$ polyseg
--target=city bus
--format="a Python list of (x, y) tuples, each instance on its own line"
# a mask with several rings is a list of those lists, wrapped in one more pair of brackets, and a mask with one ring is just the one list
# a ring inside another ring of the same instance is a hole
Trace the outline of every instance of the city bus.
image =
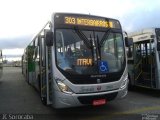
[(128, 61), (129, 79), (129, 85), (130, 87), (134, 86), (138, 86), (143, 87), (154, 89), (160, 89), (160, 28), (150, 28), (148, 29), (144, 29), (137, 32), (132, 32), (134, 33), (129, 34), (129, 37), (133, 38), (133, 45), (129, 47), (128, 48)]
[(0, 79), (2, 77), (3, 69), (3, 59), (2, 50), (0, 50)]
[(28, 83), (33, 86), (39, 91), (42, 102), (46, 105), (50, 105), (55, 108), (64, 108), (80, 106), (89, 105), (103, 105), (112, 100), (124, 98), (127, 94), (128, 81), (127, 58), (126, 60), (125, 44), (128, 45), (128, 39), (123, 37), (123, 33), (120, 22), (118, 20), (109, 18), (89, 15), (82, 14), (66, 13), (54, 13), (51, 18), (40, 31), (32, 40), (30, 44), (25, 49), (22, 59), (22, 71)]

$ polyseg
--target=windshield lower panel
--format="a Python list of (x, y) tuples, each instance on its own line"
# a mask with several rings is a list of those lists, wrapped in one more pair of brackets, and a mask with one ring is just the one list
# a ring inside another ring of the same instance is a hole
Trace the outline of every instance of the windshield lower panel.
[(89, 31), (83, 30), (79, 31), (71, 29), (56, 29), (56, 39), (55, 43), (56, 47), (56, 64), (59, 70), (63, 72), (64, 73), (72, 75), (85, 75), (106, 74), (118, 72), (123, 71), (125, 66), (125, 60), (124, 49), (123, 38), (121, 33), (115, 33), (111, 32), (109, 33), (97, 31)]

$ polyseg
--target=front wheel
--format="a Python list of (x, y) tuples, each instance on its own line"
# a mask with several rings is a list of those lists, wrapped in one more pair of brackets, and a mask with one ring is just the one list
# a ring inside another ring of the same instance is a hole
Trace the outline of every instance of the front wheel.
[(47, 105), (47, 102), (46, 97), (42, 97), (41, 95), (41, 100), (43, 104), (43, 105)]

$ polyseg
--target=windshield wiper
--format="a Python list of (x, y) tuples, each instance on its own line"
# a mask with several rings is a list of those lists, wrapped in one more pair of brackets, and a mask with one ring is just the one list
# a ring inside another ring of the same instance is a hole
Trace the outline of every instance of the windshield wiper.
[(77, 34), (84, 42), (86, 46), (90, 49), (91, 49), (92, 58), (95, 62), (95, 57), (94, 55), (95, 51), (94, 53), (94, 48), (91, 36), (90, 34), (90, 40), (85, 36), (83, 32), (82, 32), (78, 29), (75, 28), (75, 30)]
[[(93, 57), (95, 62), (97, 62), (101, 59), (100, 48), (99, 42), (99, 38), (97, 34), (97, 40), (96, 38), (95, 31), (93, 31), (93, 38), (90, 33), (90, 38), (91, 44), (93, 49), (92, 50)], [(97, 63), (97, 64), (98, 64), (99, 63)]]
[(97, 52), (98, 60), (101, 60), (101, 52), (100, 48), (101, 48), (98, 35), (97, 36)]
[(84, 42), (88, 48), (92, 49), (92, 47), (88, 39), (80, 30), (75, 28), (75, 31), (78, 35)]

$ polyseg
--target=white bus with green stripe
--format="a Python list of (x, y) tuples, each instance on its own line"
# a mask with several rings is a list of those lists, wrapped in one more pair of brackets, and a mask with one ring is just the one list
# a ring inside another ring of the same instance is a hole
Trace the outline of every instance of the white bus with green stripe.
[(128, 77), (127, 62), (125, 50), (125, 42), (122, 29), (119, 21), (114, 19), (96, 16), (79, 14), (61, 13), (56, 13), (52, 15), (51, 19), (33, 39), (26, 49), (22, 58), (23, 63), (22, 66), (23, 70), (22, 71), (26, 78), (27, 82), (33, 86), (39, 91), (41, 99), (44, 104), (53, 106), (55, 108), (63, 108), (79, 106), (88, 105), (101, 105), (105, 104), (109, 101), (116, 99), (124, 98), (127, 94)]
[(130, 83), (129, 81), (129, 86), (137, 86), (149, 88), (154, 89), (160, 89), (160, 28), (151, 28), (147, 29), (143, 29), (137, 32), (134, 32), (129, 35), (129, 37), (133, 38), (133, 46), (130, 46), (128, 50), (128, 59), (129, 75)]

